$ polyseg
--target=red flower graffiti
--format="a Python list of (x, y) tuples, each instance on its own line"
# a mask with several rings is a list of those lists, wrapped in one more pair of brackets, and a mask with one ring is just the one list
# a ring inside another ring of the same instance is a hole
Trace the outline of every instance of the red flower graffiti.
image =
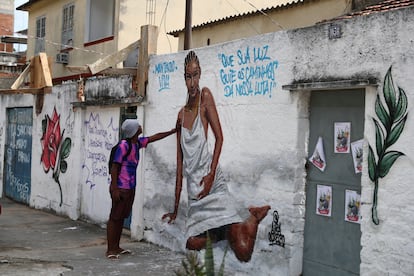
[(41, 140), (42, 149), (41, 162), (43, 166), (45, 172), (48, 173), (51, 168), (53, 172), (53, 178), (59, 187), (60, 195), (60, 206), (62, 205), (63, 201), (62, 189), (59, 178), (61, 172), (64, 173), (67, 171), (68, 165), (67, 161), (64, 159), (67, 159), (70, 153), (71, 149), (71, 139), (67, 137), (63, 141), (63, 137), (65, 130), (61, 132), (60, 125), (60, 115), (58, 115), (55, 107), (51, 119), (47, 114), (42, 121), (42, 126), (43, 134)]
[(46, 128), (41, 139), (42, 143), (42, 152), (41, 161), (43, 164), (44, 170), (47, 174), (50, 168), (55, 169), (59, 147), (62, 139), (62, 135), (60, 131), (60, 115), (58, 115), (54, 107), (53, 113), (51, 118), (46, 114)]

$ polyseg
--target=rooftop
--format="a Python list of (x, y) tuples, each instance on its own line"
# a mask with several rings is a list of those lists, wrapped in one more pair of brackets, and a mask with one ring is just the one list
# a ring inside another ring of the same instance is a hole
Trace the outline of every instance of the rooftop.
[[(290, 8), (294, 6), (306, 3), (313, 1), (314, 0), (291, 0), (293, 1), (288, 1), (285, 3), (258, 10), (242, 13), (225, 17), (220, 19), (209, 21), (206, 22), (201, 24), (192, 26), (192, 30), (206, 28), (204, 27), (209, 27), (231, 21), (237, 20), (241, 18), (259, 15), (260, 14), (264, 14), (272, 11), (285, 9)], [(186, 29), (179, 29), (181, 30), (176, 30), (168, 32), (168, 34), (172, 35), (175, 37), (179, 37), (177, 36), (181, 33)]]
[(368, 15), (376, 13), (383, 12), (400, 9), (405, 8), (412, 6), (414, 6), (414, 0), (384, 0), (379, 3), (367, 6), (361, 10), (342, 15), (333, 19), (334, 20), (346, 19), (351, 18), (357, 16), (361, 16)]
[[(342, 15), (330, 20), (325, 20), (325, 21), (337, 20), (351, 18), (357, 16), (362, 16), (371, 14), (379, 12), (384, 12), (409, 7), (414, 5), (414, 0), (385, 0), (375, 4), (367, 6), (361, 10), (349, 13)], [(195, 30), (204, 28), (209, 27), (231, 21), (240, 19), (245, 17), (254, 16), (261, 14), (265, 14), (272, 11), (280, 10), (294, 7), (298, 5), (305, 4), (310, 2), (313, 0), (294, 0), (275, 6), (263, 9), (235, 15), (225, 17), (225, 18), (215, 20), (206, 22), (192, 27), (192, 30)], [(182, 33), (186, 30), (184, 29), (167, 32), (177, 38), (181, 32)]]

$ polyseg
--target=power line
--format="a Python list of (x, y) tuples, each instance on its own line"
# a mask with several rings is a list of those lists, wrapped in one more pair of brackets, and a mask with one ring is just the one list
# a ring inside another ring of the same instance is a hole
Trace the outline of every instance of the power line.
[[(260, 34), (260, 30), (259, 32), (251, 23), (247, 21), (248, 25), (258, 34)], [(234, 7), (229, 1), (230, 0), (226, 0), (227, 3), (235, 10), (237, 14), (238, 14), (242, 13)]]
[(147, 24), (155, 25), (155, 20), (156, 0), (147, 0), (146, 7), (146, 14)]
[(260, 10), (256, 7), (250, 2), (247, 0), (242, 0), (247, 3), (251, 6), (258, 12), (259, 12), (263, 15), (267, 17), (270, 21), (281, 29), (284, 30), (284, 27), (279, 24), (279, 23), (274, 20), (267, 14), (262, 10)]
[[(161, 20), (159, 25), (159, 29), (161, 29), (161, 26), (164, 22), (164, 31), (168, 41), (171, 53), (172, 49), (170, 39), (167, 33), (166, 18), (170, 0), (167, 1)], [(271, 22), (283, 30), (283, 26), (282, 26), (262, 10), (258, 9), (254, 4), (247, 0), (242, 0), (245, 2), (253, 8), (253, 9), (269, 19)], [(42, 38), (40, 38), (33, 36), (27, 35), (27, 39), (36, 40), (42, 40), (46, 43), (60, 48), (59, 51), (62, 47), (68, 47), (67, 45)], [(88, 53), (92, 53), (100, 55), (105, 55), (105, 53), (100, 52), (92, 50), (85, 49), (84, 47), (78, 47), (71, 45), (70, 47), (71, 49)], [(155, 14), (154, 10), (156, 7), (155, 0), (147, 0), (147, 6), (150, 2), (150, 10), (151, 8), (150, 20), (153, 21), (155, 20)], [(229, 0), (225, 0), (231, 7), (233, 9), (239, 14), (242, 13), (232, 4), (231, 4)], [(258, 34), (262, 33), (257, 29), (248, 21), (248, 25)], [(0, 26), (3, 30), (10, 31), (16, 34), (15, 32), (8, 29), (3, 26)]]
[(166, 18), (167, 11), (169, 3), (170, 0), (167, 0), (167, 2), (162, 16), (161, 19), (159, 27), (160, 30), (161, 28), (162, 23), (164, 20), (164, 30), (168, 43), (169, 43), (170, 53), (172, 52), (172, 48), (170, 39), (167, 33)]
[[(26, 35), (27, 39), (33, 40), (36, 41), (36, 40), (43, 41), (49, 45), (58, 46), (60, 49), (57, 50), (63, 49), (61, 48), (64, 47), (70, 47), (70, 49), (72, 49), (89, 53), (93, 53), (101, 55), (105, 55), (105, 53), (100, 52), (92, 50), (89, 50), (82, 48), (70, 45), (59, 43), (42, 38), (37, 37), (29, 35)], [(0, 29), (10, 32), (11, 30), (3, 26), (0, 26)], [(14, 32), (13, 34), (19, 34)]]

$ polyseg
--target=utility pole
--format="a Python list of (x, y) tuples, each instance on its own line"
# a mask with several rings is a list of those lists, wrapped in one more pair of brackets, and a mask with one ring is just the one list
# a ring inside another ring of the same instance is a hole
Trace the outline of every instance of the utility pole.
[(191, 48), (192, 32), (192, 0), (186, 0), (186, 4), (185, 21), (185, 29), (184, 46), (184, 50), (187, 50)]

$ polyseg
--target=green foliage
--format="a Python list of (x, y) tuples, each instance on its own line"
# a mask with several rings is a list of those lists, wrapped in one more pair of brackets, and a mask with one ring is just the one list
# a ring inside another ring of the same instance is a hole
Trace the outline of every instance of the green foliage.
[(388, 150), (390, 146), (396, 143), (404, 128), (407, 118), (408, 113), (407, 110), (408, 102), (406, 94), (402, 88), (398, 87), (398, 90), (395, 89), (393, 81), (390, 67), (387, 72), (384, 80), (383, 93), (383, 97), (385, 101), (385, 106), (379, 95), (377, 95), (375, 106), (375, 110), (378, 120), (374, 118), (373, 120), (375, 125), (376, 139), (375, 146), (377, 158), (371, 146), (369, 146), (368, 167), (369, 178), (373, 181), (375, 186), (374, 189), (372, 213), (372, 219), (374, 224), (378, 225), (379, 221), (376, 208), (377, 206), (378, 179), (386, 176), (394, 163), (399, 157), (405, 154), (401, 152)]
[(224, 264), (225, 258), (226, 256), (228, 251), (228, 247), (226, 246), (223, 257), (222, 262), (220, 266), (219, 273), (218, 271), (218, 276), (220, 276), (224, 275), (224, 270), (225, 262)]
[(200, 261), (197, 252), (191, 251), (186, 254), (186, 259), (181, 261), (182, 265), (182, 266), (180, 270), (174, 273), (178, 276), (190, 276), (188, 275), (195, 276), (202, 276), (206, 275), (204, 271), (205, 270), (203, 265)]
[[(211, 239), (207, 231), (207, 240), (205, 253), (204, 264), (202, 264), (200, 260), (197, 252), (191, 251), (186, 254), (186, 259), (182, 261), (182, 266), (180, 270), (174, 273), (178, 276), (214, 276), (216, 275), (214, 267), (214, 257)], [(224, 275), (224, 265), (225, 259), (228, 249), (226, 246), (225, 250), (220, 268), (216, 276), (220, 276)]]
[(205, 256), (205, 261), (206, 275), (209, 276), (214, 276), (214, 259), (212, 245), (210, 236), (208, 230), (207, 233), (207, 238)]

